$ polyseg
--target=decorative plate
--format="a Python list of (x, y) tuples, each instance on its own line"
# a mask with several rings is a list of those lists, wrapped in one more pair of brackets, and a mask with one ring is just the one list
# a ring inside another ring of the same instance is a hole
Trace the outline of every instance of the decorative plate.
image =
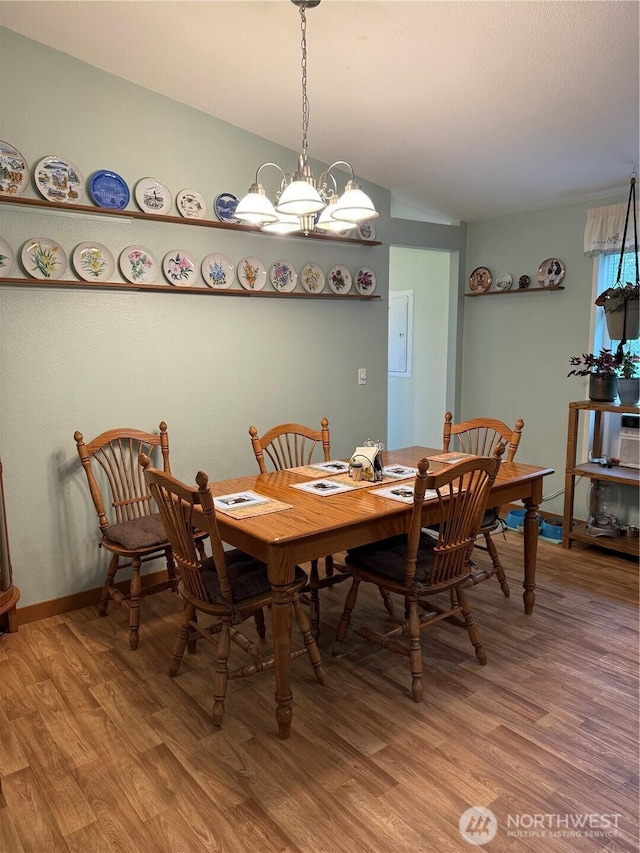
[(172, 285), (182, 287), (190, 287), (196, 282), (198, 275), (198, 270), (196, 262), (190, 254), (180, 249), (174, 249), (165, 255), (163, 261), (163, 272), (168, 282)]
[(357, 228), (358, 237), (363, 240), (375, 240), (376, 236), (376, 229), (374, 225), (367, 221), (360, 223)]
[(216, 216), (221, 222), (237, 224), (241, 221), (233, 217), (239, 202), (238, 198), (229, 193), (221, 193), (216, 198), (214, 202), (214, 208)]
[(0, 276), (8, 276), (13, 268), (15, 261), (15, 253), (9, 244), (0, 237)]
[(519, 289), (524, 289), (528, 287), (530, 283), (530, 279), (528, 275), (523, 275), (519, 277), (518, 285)]
[(202, 260), (201, 267), (201, 274), (206, 284), (210, 287), (217, 289), (229, 289), (233, 284), (235, 268), (225, 255), (219, 254), (211, 253)]
[(554, 258), (548, 258), (541, 263), (537, 270), (537, 280), (541, 287), (552, 287), (559, 286), (565, 275), (565, 265), (561, 260)]
[(80, 243), (75, 249), (72, 256), (72, 264), (78, 276), (87, 281), (112, 281), (115, 270), (115, 260), (110, 250), (102, 244), (94, 241)]
[(207, 211), (207, 206), (205, 201), (201, 194), (193, 190), (183, 189), (178, 194), (176, 198), (176, 205), (180, 214), (187, 218), (203, 219)]
[(43, 158), (35, 168), (34, 174), (36, 187), (44, 198), (51, 201), (61, 203), (78, 203), (83, 195), (83, 176), (71, 162), (57, 156), (51, 155)]
[(134, 192), (136, 201), (142, 211), (153, 214), (160, 215), (165, 215), (170, 211), (172, 200), (172, 196), (170, 191), (167, 186), (157, 179), (152, 177), (146, 177), (139, 180), (136, 184)]
[(155, 283), (159, 269), (157, 260), (153, 253), (144, 247), (139, 245), (133, 245), (124, 249), (119, 256), (119, 262), (121, 271), (125, 279), (130, 282), (136, 284), (148, 284)]
[(351, 289), (352, 283), (352, 277), (350, 272), (344, 265), (336, 265), (328, 272), (328, 280), (330, 288), (334, 293), (343, 295), (348, 293)]
[(26, 161), (19, 151), (7, 142), (0, 140), (0, 194), (14, 196), (20, 196), (28, 184), (29, 174), (29, 167)]
[(126, 208), (130, 200), (130, 190), (124, 179), (117, 173), (106, 170), (99, 170), (91, 175), (89, 185), (89, 193), (94, 203), (98, 206), (104, 208), (121, 210)]
[(321, 293), (324, 289), (326, 280), (324, 272), (318, 264), (313, 262), (309, 262), (304, 266), (300, 272), (300, 279), (304, 290), (310, 293)]
[(470, 289), (475, 292), (484, 292), (488, 290), (492, 281), (492, 277), (490, 271), (484, 267), (479, 267), (474, 270), (470, 277), (469, 282)]
[(266, 283), (267, 277), (267, 273), (263, 263), (254, 257), (244, 257), (237, 266), (236, 274), (242, 287), (248, 290), (258, 291), (263, 289)]
[(362, 295), (368, 295), (373, 293), (376, 288), (376, 278), (375, 274), (371, 268), (365, 266), (360, 268), (357, 272), (355, 277), (356, 289)]
[(513, 277), (509, 274), (504, 274), (497, 279), (495, 285), (497, 289), (503, 291), (507, 291), (511, 289), (513, 282)]
[(36, 279), (61, 279), (67, 269), (67, 257), (61, 246), (56, 242), (48, 238), (35, 237), (27, 240), (22, 249), (21, 258), (25, 271), (32, 277)]
[(272, 266), (270, 270), (270, 281), (276, 291), (283, 292), (290, 292), (294, 290), (297, 282), (297, 273), (291, 262), (284, 260), (277, 260)]

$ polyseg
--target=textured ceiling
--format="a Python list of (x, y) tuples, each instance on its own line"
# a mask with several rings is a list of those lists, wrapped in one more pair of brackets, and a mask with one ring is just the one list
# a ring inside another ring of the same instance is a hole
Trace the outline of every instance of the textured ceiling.
[[(359, 176), (387, 188), (420, 218), (470, 221), (595, 198), (628, 186), (629, 176), (639, 160), (639, 4), (634, 0), (549, 0), (501, 2), (432, 0), (326, 0), (308, 12), (309, 153), (319, 161), (349, 160)], [(301, 136), (300, 49), (299, 12), (288, 0), (179, 0), (132, 0), (9, 2), (0, 1), (0, 24), (134, 82), (299, 151)]]

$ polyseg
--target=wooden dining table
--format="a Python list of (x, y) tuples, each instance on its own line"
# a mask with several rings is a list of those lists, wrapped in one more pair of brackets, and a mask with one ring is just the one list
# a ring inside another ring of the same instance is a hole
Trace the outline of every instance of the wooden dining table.
[[(386, 486), (390, 482), (333, 495), (312, 494), (292, 487), (311, 478), (299, 470), (291, 469), (265, 474), (251, 475), (209, 483), (214, 498), (239, 492), (251, 491), (287, 505), (288, 509), (242, 518), (218, 512), (216, 516), (222, 540), (266, 563), (274, 594), (272, 616), (276, 687), (275, 691), (276, 717), (280, 737), (284, 739), (290, 736), (292, 716), (292, 693), (290, 677), (291, 630), (291, 610), (288, 586), (293, 580), (296, 565), (350, 548), (405, 532), (413, 505), (374, 495), (375, 487)], [(522, 500), (527, 510), (524, 521), (523, 552), (524, 613), (531, 614), (534, 606), (538, 525), (537, 510), (542, 498), (543, 477), (553, 473), (553, 469), (512, 462), (502, 462), (488, 504), (496, 507)], [(443, 451), (427, 447), (414, 446), (383, 453), (383, 466), (402, 465), (416, 467), (420, 458), (438, 456)], [(426, 501), (423, 510), (423, 526), (439, 521), (437, 501)], [(444, 463), (432, 462), (428, 470), (438, 470)]]

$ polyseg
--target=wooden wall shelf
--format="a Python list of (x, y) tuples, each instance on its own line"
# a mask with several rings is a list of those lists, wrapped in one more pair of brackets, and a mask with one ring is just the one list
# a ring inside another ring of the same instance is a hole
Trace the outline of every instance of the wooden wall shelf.
[(109, 290), (184, 294), (201, 294), (211, 296), (227, 296), (261, 298), (324, 300), (331, 299), (344, 301), (348, 300), (369, 301), (382, 298), (378, 294), (362, 295), (358, 293), (336, 294), (332, 292), (313, 294), (305, 292), (283, 292), (270, 290), (254, 291), (243, 289), (217, 289), (204, 286), (188, 287), (181, 287), (168, 284), (136, 284), (124, 282), (103, 282), (95, 283), (73, 280), (48, 280), (5, 277), (0, 277), (0, 285), (15, 286), (28, 288), (53, 289)]
[(34, 198), (5, 196), (0, 194), (0, 203), (42, 208), (62, 212), (73, 212), (81, 214), (115, 217), (136, 220), (143, 220), (157, 223), (162, 222), (174, 224), (212, 228), (233, 231), (271, 239), (285, 239), (289, 238), (335, 242), (342, 244), (352, 244), (366, 246), (381, 246), (381, 241), (367, 240), (330, 235), (314, 232), (307, 234), (301, 232), (285, 235), (274, 235), (262, 232), (255, 227), (247, 225), (227, 223), (205, 219), (197, 219), (178, 216), (156, 215), (129, 209), (120, 210), (104, 208), (91, 205), (69, 204), (62, 204)]
[(519, 288), (501, 291), (497, 290), (493, 291), (479, 292), (471, 292), (463, 294), (466, 297), (474, 297), (472, 298), (488, 296), (504, 296), (517, 294), (551, 292), (561, 291), (565, 289), (563, 286), (555, 286), (553, 287), (549, 287)]

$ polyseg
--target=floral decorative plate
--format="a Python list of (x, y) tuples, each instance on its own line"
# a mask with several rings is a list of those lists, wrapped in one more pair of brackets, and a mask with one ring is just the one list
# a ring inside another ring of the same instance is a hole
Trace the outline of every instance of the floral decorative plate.
[(72, 256), (72, 264), (78, 276), (87, 281), (112, 281), (115, 270), (115, 260), (110, 250), (102, 244), (97, 242), (83, 242), (76, 247)]
[(83, 176), (71, 162), (51, 154), (41, 159), (35, 168), (34, 174), (36, 187), (44, 198), (51, 201), (61, 203), (78, 203), (83, 195)]
[(371, 268), (365, 266), (360, 268), (357, 272), (355, 277), (356, 289), (362, 295), (370, 295), (376, 290), (376, 278), (375, 274)]
[(165, 215), (170, 211), (172, 200), (172, 196), (170, 191), (166, 185), (157, 179), (152, 177), (146, 177), (139, 180), (136, 184), (134, 192), (136, 201), (143, 212), (160, 215)]
[(229, 193), (221, 193), (216, 198), (214, 202), (214, 208), (216, 216), (220, 221), (228, 223), (236, 224), (240, 221), (234, 217), (235, 211), (239, 202), (238, 198)]
[(497, 279), (495, 285), (497, 289), (503, 291), (507, 291), (511, 289), (513, 282), (513, 277), (509, 274), (504, 274)]
[(492, 282), (492, 277), (490, 271), (484, 267), (479, 267), (474, 270), (469, 279), (469, 286), (472, 291), (482, 293), (488, 290)]
[(541, 263), (537, 270), (537, 280), (541, 287), (552, 287), (559, 286), (565, 275), (565, 265), (561, 260), (554, 258), (548, 258)]
[(144, 247), (139, 245), (133, 245), (124, 249), (119, 256), (119, 262), (121, 271), (125, 279), (131, 283), (140, 284), (148, 284), (155, 283), (158, 273), (158, 262), (154, 254)]
[(67, 269), (67, 257), (61, 246), (56, 242), (48, 238), (35, 237), (27, 240), (22, 249), (21, 258), (25, 271), (32, 277), (36, 279), (61, 279)]
[(284, 260), (277, 260), (272, 266), (270, 270), (270, 281), (276, 291), (283, 292), (290, 292), (294, 290), (297, 282), (297, 273), (291, 262)]
[(239, 262), (236, 272), (239, 281), (244, 289), (257, 291), (263, 289), (266, 283), (267, 273), (265, 268), (261, 261), (254, 257), (245, 257)]
[(207, 211), (207, 206), (205, 201), (201, 194), (194, 190), (183, 189), (178, 194), (176, 198), (176, 205), (180, 214), (187, 218), (203, 219)]
[(0, 140), (0, 194), (14, 196), (20, 196), (28, 184), (29, 174), (29, 167), (26, 161), (17, 149), (5, 141)]
[(358, 237), (363, 240), (375, 240), (376, 236), (376, 228), (368, 220), (359, 224), (357, 228)]
[(329, 287), (334, 293), (343, 295), (349, 292), (352, 286), (352, 277), (350, 272), (344, 265), (336, 265), (329, 271), (328, 276)]
[(229, 289), (233, 284), (235, 268), (225, 255), (219, 254), (211, 253), (202, 260), (201, 267), (201, 274), (206, 284), (210, 287), (217, 289)]
[(187, 287), (191, 286), (195, 283), (198, 276), (198, 270), (196, 262), (190, 254), (180, 249), (174, 249), (165, 255), (163, 261), (163, 272), (169, 283), (174, 286)]
[(324, 289), (326, 280), (324, 272), (318, 264), (313, 262), (309, 262), (304, 266), (300, 272), (300, 279), (304, 290), (310, 293), (321, 293)]
[(8, 276), (13, 268), (15, 261), (15, 253), (9, 244), (0, 237), (0, 276)]
[(89, 194), (96, 205), (104, 208), (121, 210), (126, 208), (130, 200), (130, 191), (128, 185), (120, 175), (114, 172), (100, 169), (91, 175), (89, 183)]

